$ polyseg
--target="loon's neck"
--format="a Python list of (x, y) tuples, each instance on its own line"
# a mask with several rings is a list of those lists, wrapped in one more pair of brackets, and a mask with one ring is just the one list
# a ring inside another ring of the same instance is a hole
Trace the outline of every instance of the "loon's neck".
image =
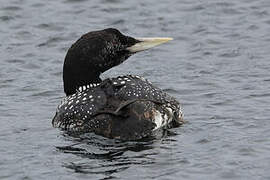
[(63, 75), (64, 87), (64, 91), (67, 96), (74, 94), (78, 89), (79, 87), (86, 86), (90, 84), (96, 83), (100, 83), (102, 81), (99, 76), (98, 77), (95, 73), (94, 75), (90, 73), (82, 73), (78, 74), (74, 73), (75, 74), (69, 73), (64, 73)]
[(101, 73), (95, 70), (95, 67), (90, 67), (92, 66), (87, 65), (87, 63), (81, 63), (81, 61), (75, 61), (75, 63), (74, 64), (74, 59), (72, 60), (67, 56), (65, 59), (63, 70), (63, 75), (64, 91), (67, 96), (74, 94), (78, 89), (78, 88), (82, 86), (86, 86), (93, 83), (99, 83), (102, 81), (99, 77)]

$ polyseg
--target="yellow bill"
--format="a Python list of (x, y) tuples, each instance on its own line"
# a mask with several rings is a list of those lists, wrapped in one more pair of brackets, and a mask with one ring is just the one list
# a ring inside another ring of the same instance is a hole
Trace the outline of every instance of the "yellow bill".
[(171, 40), (173, 40), (173, 38), (165, 37), (156, 37), (154, 38), (136, 38), (136, 39), (141, 42), (139, 42), (132, 46), (127, 48), (127, 50), (133, 53), (149, 49), (159, 45), (167, 42)]

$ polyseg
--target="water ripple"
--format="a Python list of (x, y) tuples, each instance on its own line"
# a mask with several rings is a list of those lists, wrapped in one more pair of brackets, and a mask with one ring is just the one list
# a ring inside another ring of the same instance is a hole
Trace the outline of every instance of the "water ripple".
[[(0, 5), (1, 40), (0, 83), (0, 179), (123, 179), (127, 178), (134, 179), (254, 179), (269, 179), (269, 154), (270, 146), (269, 139), (270, 133), (269, 118), (270, 114), (269, 53), (270, 46), (269, 29), (270, 22), (269, 11), (270, 4), (267, 0), (209, 1), (183, 0), (154, 1), (94, 0), (31, 1), (11, 0)], [(140, 37), (169, 36), (175, 40), (155, 49), (134, 55), (127, 62), (106, 72), (104, 78), (126, 74), (138, 74), (147, 78), (157, 86), (176, 97), (183, 105), (186, 124), (169, 132), (157, 133), (155, 138), (139, 142), (119, 142), (88, 134), (84, 137), (76, 137), (64, 134), (58, 129), (52, 128), (51, 123), (56, 107), (64, 96), (62, 80), (62, 65), (65, 54), (70, 45), (85, 32), (110, 27), (114, 27), (131, 36)]]

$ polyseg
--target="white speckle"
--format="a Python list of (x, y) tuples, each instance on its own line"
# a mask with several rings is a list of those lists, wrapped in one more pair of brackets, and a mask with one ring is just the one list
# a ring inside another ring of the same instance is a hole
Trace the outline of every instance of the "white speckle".
[(124, 84), (125, 84), (125, 81), (122, 81), (119, 83)]
[(91, 95), (89, 96), (90, 100), (93, 96)]
[(72, 105), (69, 107), (70, 111), (73, 107), (73, 105)]
[(172, 112), (172, 109), (170, 108), (166, 108), (172, 116), (173, 113)]
[(85, 97), (81, 100), (85, 101), (87, 99)]
[(69, 105), (74, 101), (69, 101), (68, 104)]
[(114, 85), (117, 85), (117, 82), (113, 82)]
[(76, 103), (77, 105), (79, 102), (79, 100), (77, 100)]
[(83, 86), (83, 90), (86, 90), (86, 86)]

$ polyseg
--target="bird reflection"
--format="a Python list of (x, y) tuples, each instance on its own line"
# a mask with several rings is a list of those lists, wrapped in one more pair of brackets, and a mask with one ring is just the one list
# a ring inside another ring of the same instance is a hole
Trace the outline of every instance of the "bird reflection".
[(56, 146), (57, 150), (61, 152), (75, 155), (79, 158), (74, 161), (63, 164), (63, 167), (70, 169), (77, 173), (90, 174), (102, 174), (108, 178), (112, 178), (114, 173), (126, 170), (134, 165), (147, 165), (155, 163), (155, 157), (158, 153), (156, 149), (160, 146), (160, 141), (166, 140), (172, 136), (177, 135), (171, 131), (162, 129), (157, 132), (152, 136), (138, 141), (126, 141), (124, 142), (119, 140), (109, 139), (90, 133), (82, 135), (76, 136), (77, 135), (70, 136), (70, 134), (64, 134), (65, 137), (72, 141), (72, 144), (67, 146)]

